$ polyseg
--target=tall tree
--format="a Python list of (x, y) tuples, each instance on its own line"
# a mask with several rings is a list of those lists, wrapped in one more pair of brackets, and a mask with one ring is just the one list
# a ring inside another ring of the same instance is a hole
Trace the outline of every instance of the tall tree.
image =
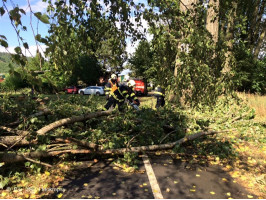
[(219, 28), (219, 0), (209, 0), (207, 14), (206, 26), (207, 30), (211, 33), (213, 40), (215, 44), (218, 42)]

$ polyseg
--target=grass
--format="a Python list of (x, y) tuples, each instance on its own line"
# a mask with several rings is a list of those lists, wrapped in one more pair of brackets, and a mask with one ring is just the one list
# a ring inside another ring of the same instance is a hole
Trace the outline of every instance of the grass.
[(252, 94), (248, 93), (238, 93), (238, 96), (243, 99), (243, 100), (247, 102), (247, 103), (250, 107), (254, 108), (256, 113), (255, 120), (262, 121), (266, 122), (266, 95), (263, 96), (259, 95)]

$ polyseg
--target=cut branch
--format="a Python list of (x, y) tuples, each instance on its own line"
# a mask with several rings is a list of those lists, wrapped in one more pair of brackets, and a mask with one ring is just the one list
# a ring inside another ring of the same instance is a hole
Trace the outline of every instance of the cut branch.
[(4, 130), (10, 133), (22, 136), (29, 134), (29, 132), (28, 131), (16, 130), (8, 127), (2, 126), (0, 126), (0, 129)]
[(12, 153), (8, 153), (0, 152), (0, 162), (9, 163), (26, 161), (29, 157), (33, 159), (35, 158), (35, 159), (48, 157), (55, 156), (66, 153), (79, 154), (87, 154), (93, 152), (90, 150), (86, 150), (88, 149), (82, 150), (78, 150), (68, 149), (70, 150), (55, 151), (51, 152), (41, 151), (37, 151), (29, 153), (22, 154)]
[(208, 135), (212, 135), (218, 133), (232, 131), (230, 130), (225, 130), (223, 131), (213, 131), (199, 132), (192, 135), (189, 135), (181, 139), (171, 143), (157, 145), (153, 145), (136, 147), (127, 148), (115, 149), (104, 150), (101, 152), (107, 154), (111, 153), (118, 154), (122, 154), (126, 152), (135, 152), (137, 153), (145, 151), (152, 151), (157, 150), (170, 149), (176, 146), (176, 145), (180, 145), (188, 141), (191, 141), (196, 139), (202, 136)]
[(43, 135), (52, 130), (59, 127), (64, 125), (69, 124), (76, 122), (84, 121), (92, 118), (96, 118), (97, 117), (110, 115), (113, 112), (111, 111), (101, 111), (97, 112), (89, 114), (82, 116), (76, 116), (63, 119), (59, 120), (48, 125), (38, 130), (37, 133), (39, 135)]
[(3, 136), (1, 137), (0, 138), (0, 143), (1, 143), (7, 146), (19, 146), (30, 145), (28, 144), (32, 143), (34, 142), (30, 142), (24, 138), (26, 136)]
[(188, 141), (191, 141), (203, 136), (216, 134), (217, 133), (228, 132), (233, 130), (225, 130), (223, 131), (213, 131), (199, 132), (192, 135), (189, 135), (181, 139), (171, 143), (157, 145), (153, 145), (136, 147), (128, 148), (114, 149), (102, 150), (94, 151), (86, 149), (82, 149), (76, 150), (70, 149), (59, 151), (53, 151), (49, 152), (45, 151), (38, 151), (24, 154), (8, 153), (0, 152), (0, 162), (10, 163), (17, 162), (26, 161), (25, 157), (36, 158), (55, 156), (66, 153), (77, 154), (87, 154), (91, 153), (102, 154), (123, 154), (126, 152), (134, 152), (138, 153), (148, 151), (161, 150), (166, 149), (170, 149), (176, 146), (176, 145), (180, 145)]

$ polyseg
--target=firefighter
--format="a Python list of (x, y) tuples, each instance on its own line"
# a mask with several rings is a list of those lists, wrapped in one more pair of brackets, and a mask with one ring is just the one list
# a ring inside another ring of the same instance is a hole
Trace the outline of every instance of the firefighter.
[(107, 100), (108, 100), (111, 94), (118, 88), (118, 84), (117, 77), (115, 74), (112, 74), (110, 79), (109, 79), (107, 84), (105, 86), (105, 88), (104, 88)]
[(159, 84), (155, 89), (154, 95), (157, 99), (156, 106), (155, 106), (157, 110), (159, 107), (163, 107), (165, 104), (165, 91)]
[(108, 110), (112, 105), (114, 105), (118, 104), (118, 110), (121, 111), (123, 110), (123, 106), (126, 98), (129, 101), (132, 106), (139, 106), (140, 104), (140, 103), (136, 96), (134, 92), (135, 82), (134, 80), (130, 80), (127, 85), (122, 85), (120, 86), (111, 94), (109, 99), (108, 100), (108, 101), (104, 107), (104, 110)]

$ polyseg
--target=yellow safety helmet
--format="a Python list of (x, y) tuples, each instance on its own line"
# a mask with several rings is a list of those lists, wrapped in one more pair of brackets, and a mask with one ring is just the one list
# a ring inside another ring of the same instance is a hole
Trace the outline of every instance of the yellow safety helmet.
[(136, 84), (134, 80), (130, 80), (128, 83), (128, 87), (135, 87)]
[(114, 74), (112, 74), (111, 77), (111, 79), (116, 79), (118, 77)]

